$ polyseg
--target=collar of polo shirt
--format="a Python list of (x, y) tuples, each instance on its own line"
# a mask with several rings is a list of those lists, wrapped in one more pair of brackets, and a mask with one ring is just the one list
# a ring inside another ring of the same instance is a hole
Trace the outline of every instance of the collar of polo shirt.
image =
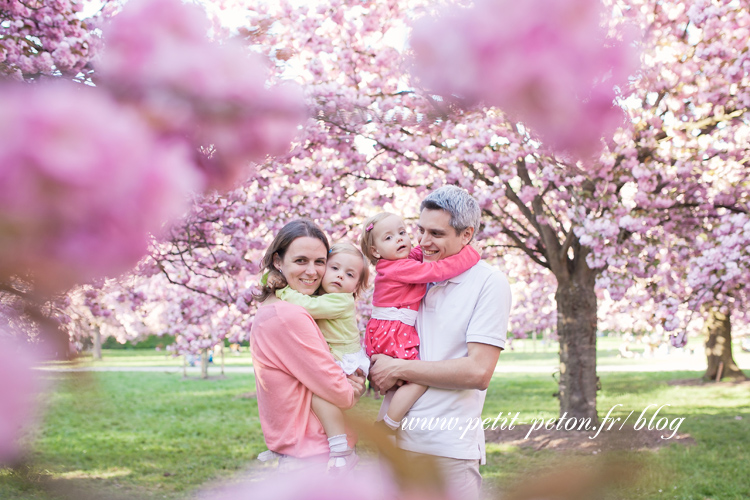
[(441, 285), (445, 284), (449, 282), (456, 283), (460, 283), (464, 281), (468, 274), (468, 270), (458, 275), (439, 282), (434, 282), (434, 285)]

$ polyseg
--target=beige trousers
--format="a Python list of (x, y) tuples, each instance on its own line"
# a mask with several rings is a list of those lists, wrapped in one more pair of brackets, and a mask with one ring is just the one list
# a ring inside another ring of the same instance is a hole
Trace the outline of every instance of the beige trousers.
[(403, 450), (409, 461), (416, 464), (420, 462), (432, 460), (440, 471), (449, 493), (451, 497), (463, 500), (479, 500), (482, 482), (482, 478), (479, 471), (479, 459), (473, 460), (469, 460), (435, 456), (417, 453)]

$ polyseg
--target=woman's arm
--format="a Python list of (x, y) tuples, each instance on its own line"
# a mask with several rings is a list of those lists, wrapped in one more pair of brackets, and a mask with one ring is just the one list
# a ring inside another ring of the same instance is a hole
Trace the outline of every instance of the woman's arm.
[(377, 271), (387, 279), (403, 283), (410, 283), (417, 284), (443, 281), (463, 273), (478, 263), (480, 259), (478, 252), (467, 244), (459, 253), (434, 262), (420, 262), (409, 258), (391, 261), (385, 260), (378, 261)]
[(335, 362), (323, 337), (313, 319), (301, 309), (279, 318), (281, 327), (285, 332), (285, 339), (279, 339), (279, 346), (274, 346), (280, 362), (291, 375), (315, 394), (344, 410), (353, 407), (361, 395), (348, 380), (341, 368)]
[(355, 307), (353, 295), (349, 293), (334, 293), (317, 296), (311, 296), (303, 294), (287, 286), (281, 290), (276, 290), (276, 296), (285, 301), (302, 307), (315, 319), (335, 319), (347, 316), (354, 313)]

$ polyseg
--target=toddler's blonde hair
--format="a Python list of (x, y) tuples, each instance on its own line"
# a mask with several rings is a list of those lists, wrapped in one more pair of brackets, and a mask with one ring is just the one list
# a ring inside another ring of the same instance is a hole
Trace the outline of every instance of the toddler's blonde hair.
[(328, 256), (329, 259), (339, 253), (345, 253), (358, 256), (362, 259), (363, 265), (363, 270), (360, 275), (356, 290), (355, 289), (354, 296), (357, 297), (369, 286), (369, 279), (370, 275), (369, 266), (367, 260), (363, 254), (354, 244), (347, 242), (337, 242), (331, 246)]
[(362, 252), (373, 265), (376, 265), (379, 259), (374, 256), (372, 252), (372, 248), (374, 245), (373, 229), (379, 222), (391, 216), (399, 217), (397, 215), (389, 212), (382, 212), (366, 219), (363, 224), (362, 237), (361, 235), (360, 243)]

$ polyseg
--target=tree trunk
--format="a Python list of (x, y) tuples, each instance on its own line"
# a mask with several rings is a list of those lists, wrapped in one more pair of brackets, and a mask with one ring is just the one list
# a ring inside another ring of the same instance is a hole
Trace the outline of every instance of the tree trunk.
[(94, 326), (93, 337), (93, 359), (98, 361), (102, 360), (102, 348), (100, 326)]
[(560, 345), (560, 376), (559, 383), (560, 417), (567, 413), (566, 418), (586, 419), (590, 418), (592, 423), (597, 421), (596, 404), (596, 394), (598, 386), (598, 378), (596, 372), (597, 299), (595, 293), (595, 281), (596, 273), (584, 265), (579, 265), (567, 276), (562, 279), (558, 278), (558, 285), (556, 293), (557, 309), (557, 327)]
[(729, 313), (725, 314), (720, 312), (718, 308), (711, 308), (703, 329), (707, 338), (705, 346), (705, 350), (707, 357), (707, 370), (703, 376), (704, 380), (715, 380), (727, 378), (742, 380), (747, 379), (746, 375), (739, 369), (733, 358), (731, 332), (731, 318)]
[(221, 364), (221, 375), (224, 376), (225, 357), (224, 342), (222, 339), (220, 346), (221, 346), (220, 350)]
[(203, 349), (201, 352), (201, 378), (204, 379), (208, 379), (208, 349)]

